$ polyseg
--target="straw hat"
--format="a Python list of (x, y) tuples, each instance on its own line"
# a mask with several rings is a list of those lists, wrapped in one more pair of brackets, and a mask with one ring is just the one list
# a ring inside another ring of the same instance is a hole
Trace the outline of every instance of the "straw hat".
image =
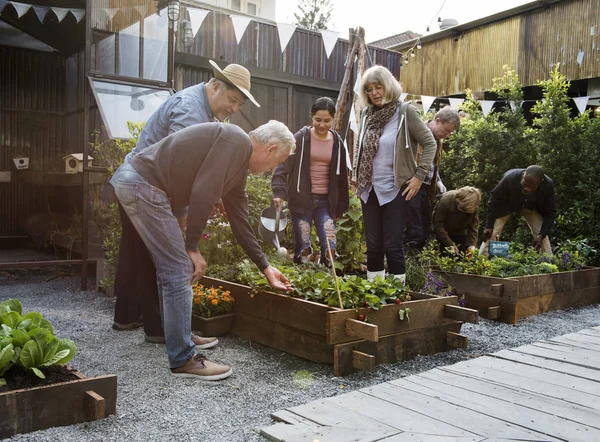
[(208, 60), (213, 68), (215, 78), (226, 82), (235, 86), (258, 107), (260, 107), (260, 105), (254, 98), (250, 92), (250, 85), (251, 87), (250, 78), (251, 78), (250, 73), (246, 68), (238, 64), (230, 64), (222, 70), (213, 60)]

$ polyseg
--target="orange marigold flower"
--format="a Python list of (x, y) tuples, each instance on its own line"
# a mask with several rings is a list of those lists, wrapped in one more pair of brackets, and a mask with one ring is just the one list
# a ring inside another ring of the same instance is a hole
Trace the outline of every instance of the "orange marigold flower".
[(218, 300), (214, 299), (210, 302), (214, 305), (218, 305)]

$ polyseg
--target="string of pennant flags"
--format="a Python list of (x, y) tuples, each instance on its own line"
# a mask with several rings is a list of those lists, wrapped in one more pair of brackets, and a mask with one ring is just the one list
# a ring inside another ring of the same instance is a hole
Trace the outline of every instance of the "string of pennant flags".
[(13, 7), (17, 14), (18, 18), (22, 17), (32, 8), (42, 24), (48, 13), (52, 11), (56, 17), (59, 23), (63, 21), (68, 14), (71, 13), (78, 23), (82, 20), (85, 15), (85, 10), (80, 8), (67, 8), (35, 5), (19, 2), (7, 0), (0, 0), (0, 14), (4, 8), (10, 4)]

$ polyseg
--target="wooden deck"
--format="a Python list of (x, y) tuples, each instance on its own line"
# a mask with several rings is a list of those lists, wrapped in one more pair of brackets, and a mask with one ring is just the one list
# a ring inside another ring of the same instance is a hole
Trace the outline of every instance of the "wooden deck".
[(349, 393), (315, 401), (273, 413), (272, 417), (280, 422), (260, 430), (261, 434), (270, 441), (302, 442), (381, 441), (391, 442), (408, 441), (444, 441), (449, 439), (459, 441), (517, 440), (536, 441), (600, 441), (600, 326), (544, 341), (495, 353)]

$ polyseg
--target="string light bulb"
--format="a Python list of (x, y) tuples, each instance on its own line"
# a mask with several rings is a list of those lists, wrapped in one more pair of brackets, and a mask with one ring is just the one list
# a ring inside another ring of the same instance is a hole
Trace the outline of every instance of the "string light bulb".
[(416, 48), (419, 50), (422, 48), (421, 41), (419, 38), (417, 42)]
[(410, 56), (413, 57), (415, 56), (415, 52), (414, 49), (411, 49)]
[(405, 56), (404, 63), (406, 66), (409, 62), (409, 60), (408, 56)]
[(441, 17), (439, 15), (438, 17), (438, 23), (441, 23), (442, 21)]
[(430, 27), (428, 26), (427, 25), (426, 32), (430, 32)]

